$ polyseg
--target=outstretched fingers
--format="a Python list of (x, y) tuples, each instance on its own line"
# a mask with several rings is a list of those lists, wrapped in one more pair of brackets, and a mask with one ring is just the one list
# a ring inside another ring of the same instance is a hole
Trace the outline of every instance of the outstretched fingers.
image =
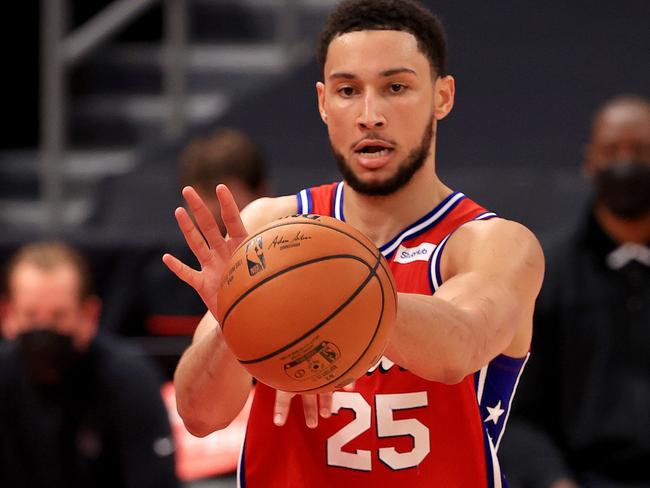
[(221, 255), (222, 258), (227, 259), (229, 255), (226, 248), (225, 243), (214, 217), (194, 188), (188, 186), (182, 189), (182, 193), (195, 220), (196, 226), (192, 223), (194, 227), (198, 226), (202, 235), (209, 245), (209, 248)]
[(203, 266), (211, 261), (212, 257), (210, 250), (202, 234), (197, 228), (187, 212), (184, 208), (180, 207), (175, 210), (175, 216), (179, 227), (189, 247), (200, 263)]
[(317, 395), (313, 394), (303, 394), (302, 396), (303, 410), (305, 421), (308, 428), (316, 428), (318, 424), (318, 399)]
[(162, 258), (163, 263), (179, 278), (193, 288), (198, 290), (201, 287), (202, 281), (201, 273), (188, 266), (172, 255), (168, 253), (165, 253)]
[(273, 421), (276, 426), (283, 426), (287, 419), (289, 412), (291, 404), (292, 399), (295, 395), (295, 394), (282, 391), (276, 389), (276, 394), (274, 408), (274, 414)]
[(325, 418), (329, 418), (332, 414), (333, 396), (333, 392), (326, 392), (318, 395), (319, 411), (321, 417)]
[(229, 236), (235, 246), (242, 242), (246, 238), (248, 234), (241, 219), (241, 215), (233, 196), (229, 189), (225, 185), (221, 184), (217, 186), (216, 191), (219, 201), (221, 209), (221, 216)]

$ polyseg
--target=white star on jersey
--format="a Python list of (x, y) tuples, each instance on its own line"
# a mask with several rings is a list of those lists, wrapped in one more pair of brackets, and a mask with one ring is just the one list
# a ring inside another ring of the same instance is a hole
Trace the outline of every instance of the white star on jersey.
[(500, 417), (505, 411), (505, 410), (501, 408), (501, 402), (500, 399), (495, 407), (486, 407), (489, 413), (489, 415), (484, 421), (486, 424), (488, 421), (492, 421), (495, 425), (498, 423)]

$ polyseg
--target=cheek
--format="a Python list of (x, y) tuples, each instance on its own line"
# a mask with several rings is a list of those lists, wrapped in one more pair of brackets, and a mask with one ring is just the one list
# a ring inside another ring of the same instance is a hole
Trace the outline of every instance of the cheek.
[(354, 131), (353, 133), (354, 124), (349, 124), (347, 117), (342, 117), (338, 113), (333, 116), (328, 115), (328, 121), (327, 128), (330, 140), (333, 146), (338, 149), (347, 146), (354, 137)]

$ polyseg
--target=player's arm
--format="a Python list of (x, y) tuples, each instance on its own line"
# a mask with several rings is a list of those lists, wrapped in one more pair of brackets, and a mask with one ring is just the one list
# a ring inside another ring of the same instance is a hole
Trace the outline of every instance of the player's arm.
[(528, 229), (516, 223), (500, 219), (467, 223), (450, 237), (443, 254), (441, 268), (444, 282), (433, 296), (400, 293), (396, 326), (386, 353), (387, 357), (421, 377), (450, 384), (459, 382), (467, 375), (480, 369), (493, 358), (504, 351), (517, 339), (525, 341), (524, 348), (528, 348), (534, 304), (543, 280), (544, 260), (538, 241)]
[(195, 289), (209, 308), (195, 332), (192, 344), (183, 354), (176, 370), (174, 379), (178, 411), (189, 431), (194, 435), (203, 436), (228, 425), (236, 416), (244, 405), (251, 387), (251, 376), (239, 363), (223, 341), (220, 328), (214, 316), (218, 299), (217, 293), (222, 274), (233, 251), (249, 234), (272, 220), (297, 212), (296, 197), (263, 198), (252, 202), (240, 213), (230, 193), (224, 185), (218, 185), (217, 190), (223, 220), (229, 235), (224, 239), (219, 232), (216, 222), (196, 192), (188, 187), (182, 191), (194, 218), (193, 222), (186, 210), (181, 208), (175, 210), (178, 224), (187, 242), (201, 265), (201, 271), (194, 270), (167, 253), (163, 258), (164, 262), (177, 276)]

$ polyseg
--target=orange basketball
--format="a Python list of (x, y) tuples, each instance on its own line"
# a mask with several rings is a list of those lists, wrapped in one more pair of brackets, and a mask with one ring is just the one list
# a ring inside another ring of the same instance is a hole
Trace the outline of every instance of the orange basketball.
[(262, 229), (237, 248), (230, 260), (220, 285), (217, 316), (227, 343), (242, 365), (258, 380), (274, 388), (289, 392), (310, 393), (329, 391), (345, 386), (362, 375), (379, 360), (387, 344), (396, 316), (396, 288), (386, 260), (368, 238), (347, 224), (326, 216), (307, 215), (287, 217), (273, 222)]

